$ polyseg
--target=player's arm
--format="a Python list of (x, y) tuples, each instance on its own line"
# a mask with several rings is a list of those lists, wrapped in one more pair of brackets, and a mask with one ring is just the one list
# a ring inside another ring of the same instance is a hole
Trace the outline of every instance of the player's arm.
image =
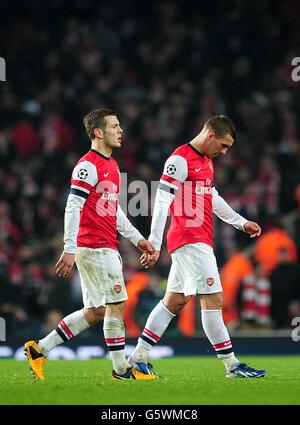
[(66, 276), (71, 271), (75, 261), (75, 254), (77, 247), (77, 238), (79, 227), (80, 217), (80, 213), (84, 205), (92, 187), (96, 184), (98, 180), (97, 171), (95, 165), (88, 161), (83, 161), (76, 165), (72, 173), (71, 188), (65, 209), (64, 222), (64, 250), (55, 266), (56, 273), (60, 276)]
[(227, 223), (244, 232), (249, 234), (251, 238), (260, 236), (261, 232), (260, 226), (256, 222), (249, 221), (232, 209), (228, 204), (219, 194), (217, 190), (213, 186), (212, 193), (212, 204), (213, 212), (222, 220)]
[(188, 172), (187, 162), (184, 158), (178, 155), (171, 155), (166, 162), (164, 168), (155, 197), (154, 207), (152, 216), (151, 231), (149, 238), (156, 250), (155, 261), (150, 261), (144, 254), (141, 258), (141, 262), (145, 267), (149, 267), (153, 266), (159, 257), (165, 227), (168, 215), (169, 209), (181, 184), (186, 180)]
[(140, 232), (134, 227), (125, 214), (120, 205), (118, 205), (117, 214), (117, 230), (123, 237), (127, 238), (141, 251), (150, 255), (154, 254), (154, 248), (150, 242), (144, 238)]

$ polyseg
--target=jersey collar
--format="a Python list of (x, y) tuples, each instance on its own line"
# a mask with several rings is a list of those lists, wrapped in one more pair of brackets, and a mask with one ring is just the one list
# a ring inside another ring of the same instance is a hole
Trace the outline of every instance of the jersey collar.
[(189, 143), (186, 144), (192, 149), (199, 155), (203, 157), (206, 155), (203, 154), (195, 148)]
[(109, 158), (105, 156), (99, 152), (93, 149), (89, 150), (93, 152), (94, 152), (100, 156), (104, 159), (106, 160), (110, 160), (111, 157), (109, 157)]

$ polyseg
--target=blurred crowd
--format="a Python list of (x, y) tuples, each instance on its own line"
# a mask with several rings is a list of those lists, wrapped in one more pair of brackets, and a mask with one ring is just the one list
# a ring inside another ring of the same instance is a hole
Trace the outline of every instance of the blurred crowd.
[[(76, 269), (69, 279), (62, 280), (54, 274), (54, 265), (63, 247), (63, 217), (72, 169), (81, 155), (89, 149), (90, 144), (82, 124), (82, 116), (97, 106), (116, 109), (124, 132), (124, 142), (116, 157), (122, 171), (128, 173), (128, 183), (140, 179), (148, 184), (159, 179), (165, 159), (178, 146), (191, 140), (210, 116), (223, 113), (233, 119), (238, 131), (238, 139), (231, 151), (215, 163), (215, 187), (231, 206), (246, 217), (261, 224), (267, 240), (261, 239), (262, 246), (219, 220), (215, 222), (215, 248), (225, 291), (224, 316), (227, 323), (237, 327), (265, 326), (271, 328), (289, 327), (292, 316), (300, 315), (300, 286), (298, 264), (300, 249), (300, 84), (291, 79), (291, 58), (300, 55), (300, 8), (296, 0), (282, 2), (229, 0), (216, 4), (208, 1), (192, 2), (143, 2), (82, 0), (43, 2), (22, 0), (15, 11), (7, 0), (2, 6), (1, 47), (0, 55), (6, 59), (8, 81), (0, 83), (0, 316), (7, 320), (7, 336), (39, 337), (53, 328), (63, 316), (82, 306), (80, 284)], [(154, 271), (146, 274), (139, 264), (139, 254), (127, 240), (120, 239), (120, 247), (130, 299), (127, 311), (128, 334), (137, 336), (149, 313), (164, 292), (171, 258), (164, 249)], [(200, 329), (198, 307), (193, 301), (187, 310), (175, 320), (168, 332), (174, 335), (193, 335)], [(147, 238), (149, 232), (151, 216), (128, 217)]]

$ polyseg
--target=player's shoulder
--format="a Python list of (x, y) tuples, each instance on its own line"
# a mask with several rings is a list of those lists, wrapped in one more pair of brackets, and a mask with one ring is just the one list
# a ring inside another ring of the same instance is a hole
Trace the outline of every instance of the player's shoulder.
[(163, 173), (163, 177), (164, 175), (170, 177), (171, 177), (176, 180), (178, 180), (182, 182), (187, 178), (188, 172), (188, 166), (186, 158), (184, 153), (185, 151), (184, 146), (180, 146), (169, 156), (165, 163)]
[(184, 167), (186, 163), (188, 158), (188, 150), (186, 147), (186, 145), (181, 145), (172, 152), (169, 156), (166, 161), (166, 163), (175, 163), (173, 162), (183, 165)]
[(92, 149), (89, 151), (79, 159), (77, 164), (83, 163), (85, 164), (89, 164), (94, 167), (98, 170), (104, 168), (110, 167), (113, 166), (117, 166), (114, 164), (117, 164), (114, 158), (111, 157), (109, 158), (96, 151)]
[(182, 156), (184, 158), (188, 155), (189, 151), (189, 147), (188, 144), (184, 144), (175, 149), (173, 153), (169, 156), (177, 156), (175, 155)]
[(118, 163), (115, 158), (111, 157), (110, 160), (111, 160), (111, 164), (116, 167), (119, 168), (118, 165)]
[(80, 158), (79, 157), (78, 163), (84, 162), (86, 161), (96, 165), (99, 161), (99, 157), (95, 151), (91, 150), (89, 150), (89, 151)]
[(89, 151), (78, 160), (76, 165), (73, 170), (72, 175), (72, 179), (75, 180), (87, 180), (85, 181), (91, 180), (91, 182), (95, 182), (98, 178), (98, 174), (97, 170), (98, 168), (98, 164), (94, 154), (92, 151)]

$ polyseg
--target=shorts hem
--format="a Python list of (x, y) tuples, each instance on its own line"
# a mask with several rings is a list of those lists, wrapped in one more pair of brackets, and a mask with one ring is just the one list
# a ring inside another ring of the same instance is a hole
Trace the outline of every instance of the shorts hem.
[[(223, 289), (218, 290), (209, 292), (196, 292), (194, 295), (193, 293), (192, 296), (195, 295), (207, 295), (214, 294), (218, 293), (223, 292)], [(184, 291), (167, 290), (166, 289), (166, 293), (171, 293), (180, 294), (184, 295)], [(191, 295), (187, 295), (190, 296), (191, 296)]]

